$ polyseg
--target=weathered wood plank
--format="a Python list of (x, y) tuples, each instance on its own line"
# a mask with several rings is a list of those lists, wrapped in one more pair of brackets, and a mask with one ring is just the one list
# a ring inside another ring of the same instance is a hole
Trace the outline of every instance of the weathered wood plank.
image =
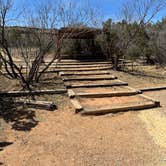
[(93, 98), (108, 97), (115, 97), (126, 96), (130, 96), (138, 94), (138, 92), (136, 91), (129, 91), (131, 92), (127, 91), (118, 91), (120, 92), (116, 91), (118, 92), (114, 92), (100, 93), (76, 93), (75, 95), (77, 96), (89, 98)]
[(68, 71), (72, 71), (76, 72), (79, 71), (96, 71), (105, 70), (109, 70), (113, 68), (111, 67), (107, 66), (109, 67), (100, 67), (86, 68), (56, 68), (48, 71), (51, 72), (57, 72)]
[(74, 91), (70, 89), (68, 91), (68, 95), (70, 98), (74, 98), (76, 95)]
[(29, 91), (12, 91), (4, 92), (0, 92), (0, 97), (14, 97), (27, 96), (34, 95), (49, 94), (62, 94), (67, 93), (67, 90), (65, 89), (58, 89), (56, 90), (43, 90)]
[(96, 75), (111, 74), (111, 72), (109, 71), (104, 71), (100, 70), (102, 71), (89, 71), (83, 72), (85, 71), (76, 72), (78, 71), (74, 72), (68, 72), (66, 71), (58, 73), (62, 76), (70, 76), (74, 75), (81, 76)]
[(40, 101), (30, 100), (18, 99), (20, 100), (15, 100), (14, 103), (21, 105), (19, 104), (23, 104), (33, 108), (39, 109), (43, 109), (51, 111), (53, 111), (58, 108), (57, 107), (55, 104), (56, 103), (45, 101)]
[(117, 79), (117, 77), (109, 75), (103, 75), (99, 76), (93, 75), (89, 75), (91, 76), (70, 76), (72, 77), (68, 76), (69, 77), (66, 76), (62, 77), (62, 80), (65, 81), (73, 81), (77, 80), (80, 81), (85, 80), (83, 81), (88, 80), (86, 81), (91, 80), (95, 80), (93, 81), (98, 80), (110, 80)]
[(128, 84), (128, 83), (120, 81), (112, 83), (107, 82), (109, 83), (97, 83), (93, 82), (95, 83), (81, 84), (75, 84), (65, 83), (66, 87), (69, 88), (81, 88), (86, 87), (84, 88), (89, 87), (98, 87), (113, 86), (127, 86)]
[(151, 87), (145, 88), (141, 88), (140, 91), (145, 92), (149, 91), (153, 91), (166, 90), (166, 86), (161, 86), (157, 87)]
[(111, 106), (95, 109), (96, 108), (92, 109), (84, 109), (84, 110), (80, 112), (83, 115), (101, 115), (111, 113), (115, 113), (128, 111), (135, 110), (149, 109), (151, 108), (159, 106), (155, 104), (157, 103), (150, 101), (149, 102), (139, 103), (133, 104), (129, 106), (123, 106), (111, 107)]
[(75, 113), (77, 113), (83, 110), (83, 108), (80, 103), (77, 99), (71, 99), (71, 103), (72, 103), (75, 109)]

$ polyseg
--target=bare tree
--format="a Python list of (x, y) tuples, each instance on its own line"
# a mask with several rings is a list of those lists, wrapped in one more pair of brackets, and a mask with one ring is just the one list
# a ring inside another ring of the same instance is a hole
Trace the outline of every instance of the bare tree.
[[(7, 35), (11, 29), (6, 26), (6, 17), (7, 13), (11, 10), (12, 6), (11, 0), (4, 1), (0, 1), (0, 6), (1, 18), (0, 22), (1, 38), (1, 58), (6, 71), (8, 76), (12, 78), (18, 79), (21, 81), (23, 88), (30, 89), (34, 82), (38, 82), (43, 73), (48, 70), (50, 66), (56, 59), (60, 59), (61, 55), (61, 51), (62, 45), (64, 39), (79, 35), (86, 33), (92, 29), (88, 28), (84, 28), (89, 26), (93, 28), (96, 24), (95, 17), (96, 19), (95, 13), (91, 7), (88, 0), (86, 5), (77, 5), (71, 0), (67, 3), (62, 1), (53, 1), (53, 0), (48, 3), (44, 3), (36, 4), (34, 9), (29, 10), (25, 15), (27, 19), (26, 20), (26, 27), (22, 28), (17, 28), (20, 34), (20, 38), (16, 42), (16, 48), (20, 60), (25, 62), (19, 64), (14, 61), (9, 40), (7, 39), (11, 38)], [(51, 57), (47, 58), (50, 51), (54, 50), (53, 51), (53, 55)], [(47, 59), (48, 63), (43, 66), (43, 61)]]
[(9, 77), (17, 79), (20, 79), (24, 85), (25, 84), (29, 89), (29, 87), (21, 71), (23, 69), (16, 64), (15, 65), (10, 49), (9, 44), (7, 39), (8, 31), (7, 25), (8, 15), (12, 7), (12, 1), (10, 0), (5, 0), (7, 1), (0, 0), (0, 43), (1, 49), (0, 56), (2, 63), (4, 66), (7, 73)]
[[(135, 41), (136, 37), (140, 30), (140, 29), (144, 28), (147, 24), (151, 22), (156, 15), (164, 8), (166, 4), (165, 0), (129, 0), (123, 4), (122, 9), (121, 16), (122, 14), (122, 21), (111, 27), (111, 25), (109, 26), (113, 29), (110, 30), (116, 33), (116, 43), (114, 43), (114, 50), (115, 50), (114, 54), (110, 55), (113, 60), (114, 67), (117, 71), (119, 68), (119, 59), (123, 57), (126, 53), (128, 49)], [(137, 27), (133, 28), (134, 21), (136, 24), (137, 22)], [(109, 30), (111, 29), (109, 28), (108, 28)]]

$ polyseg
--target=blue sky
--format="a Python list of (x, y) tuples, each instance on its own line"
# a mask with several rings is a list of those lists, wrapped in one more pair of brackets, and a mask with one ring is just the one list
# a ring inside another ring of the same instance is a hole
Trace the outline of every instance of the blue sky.
[[(90, 1), (94, 4), (98, 4), (98, 6), (100, 6), (102, 10), (103, 14), (105, 20), (109, 18), (111, 18), (115, 21), (117, 21), (119, 18), (120, 12), (123, 4), (126, 3), (127, 0), (92, 0)], [(166, 16), (166, 9), (164, 9), (157, 15), (156, 16), (153, 21), (156, 21), (161, 19)]]
[[(89, 0), (91, 3), (93, 5), (99, 9), (100, 12), (101, 10), (104, 20), (105, 20), (109, 18), (111, 18), (115, 21), (119, 20), (118, 19), (118, 16), (120, 13), (121, 6), (128, 0)], [(31, 6), (32, 6), (33, 2), (39, 1), (38, 2), (40, 3), (41, 1), (46, 2), (46, 3), (50, 1), (51, 0), (13, 0), (16, 7), (17, 6), (18, 8), (22, 6), (23, 3), (25, 7), (26, 5)], [(164, 10), (161, 12), (155, 17), (153, 21), (159, 20), (163, 17), (166, 16), (166, 10)], [(81, 1), (86, 1), (84, 0), (73, 0), (77, 3), (81, 3)], [(67, 2), (69, 0), (62, 0)], [(58, 0), (52, 0), (56, 2)]]

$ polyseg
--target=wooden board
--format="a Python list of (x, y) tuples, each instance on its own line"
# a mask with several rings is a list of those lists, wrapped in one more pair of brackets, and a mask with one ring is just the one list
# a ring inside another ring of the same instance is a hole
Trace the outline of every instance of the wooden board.
[(110, 75), (91, 75), (87, 76), (63, 76), (62, 79), (64, 81), (68, 81), (81, 80), (85, 81), (86, 80), (108, 80), (117, 79), (117, 77)]
[(109, 70), (113, 68), (111, 67), (107, 66), (109, 67), (100, 67), (86, 68), (81, 67), (83, 68), (57, 68), (50, 70), (52, 69), (49, 69), (50, 73), (52, 70), (52, 72), (56, 72), (69, 71), (75, 71), (73, 72), (82, 71), (96, 71), (105, 70)]
[(135, 89), (131, 89), (127, 86), (121, 86), (117, 87), (116, 86), (112, 87), (100, 87), (84, 88), (79, 88), (69, 89), (71, 95), (69, 95), (69, 97), (73, 97), (72, 98), (76, 96), (82, 97), (86, 97), (90, 98), (95, 97), (101, 98), (99, 97), (107, 97), (124, 96), (128, 96), (135, 95), (141, 93), (141, 92)]
[(95, 109), (96, 108), (92, 109), (86, 109), (80, 113), (83, 115), (101, 115), (111, 113), (115, 113), (129, 111), (137, 110), (148, 109), (153, 108), (158, 106), (155, 102), (149, 101), (150, 102), (134, 103), (132, 105), (126, 106), (128, 105), (124, 106), (118, 106), (110, 107), (106, 107)]
[(88, 71), (84, 72), (86, 71), (82, 71), (76, 72), (78, 71), (70, 72), (66, 71), (58, 73), (62, 76), (75, 76), (73, 75), (81, 76), (96, 75), (111, 74), (111, 72), (109, 71), (104, 71), (100, 70), (102, 71)]
[(65, 82), (65, 86), (68, 88), (74, 88), (89, 87), (97, 87), (112, 86), (124, 86), (128, 85), (128, 83), (118, 80), (103, 80), (105, 81), (101, 80), (96, 80), (98, 81), (77, 81)]
[(27, 96), (34, 95), (49, 94), (62, 94), (67, 93), (67, 90), (65, 89), (58, 89), (56, 90), (43, 90), (29, 91), (12, 91), (4, 92), (0, 92), (0, 97), (14, 97)]
[(133, 96), (114, 97), (90, 98), (84, 98), (80, 97), (76, 98), (78, 103), (82, 106), (83, 110), (82, 108), (81, 114), (86, 115), (97, 115), (109, 113), (113, 113), (127, 111), (138, 110), (151, 108), (160, 106), (160, 102), (158, 101), (156, 101), (146, 96), (142, 95), (135, 95)]
[(108, 64), (93, 64), (87, 65), (89, 64), (80, 65), (82, 64), (75, 65), (69, 64), (71, 65), (67, 64), (69, 65), (62, 64), (64, 65), (58, 64), (54, 64), (56, 65), (51, 65), (50, 68), (56, 68), (54, 67), (61, 68), (87, 68), (102, 67), (112, 67), (112, 65)]

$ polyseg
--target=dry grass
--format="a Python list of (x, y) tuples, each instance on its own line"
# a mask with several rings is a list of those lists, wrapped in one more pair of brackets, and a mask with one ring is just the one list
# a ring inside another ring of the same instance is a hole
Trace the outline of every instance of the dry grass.
[(134, 87), (139, 89), (140, 88), (152, 87), (166, 85), (166, 72), (165, 68), (158, 68), (155, 66), (138, 66), (134, 68), (134, 71), (133, 71), (129, 68), (126, 70), (122, 72), (112, 71), (113, 75), (117, 76), (120, 79), (129, 83), (129, 86)]

